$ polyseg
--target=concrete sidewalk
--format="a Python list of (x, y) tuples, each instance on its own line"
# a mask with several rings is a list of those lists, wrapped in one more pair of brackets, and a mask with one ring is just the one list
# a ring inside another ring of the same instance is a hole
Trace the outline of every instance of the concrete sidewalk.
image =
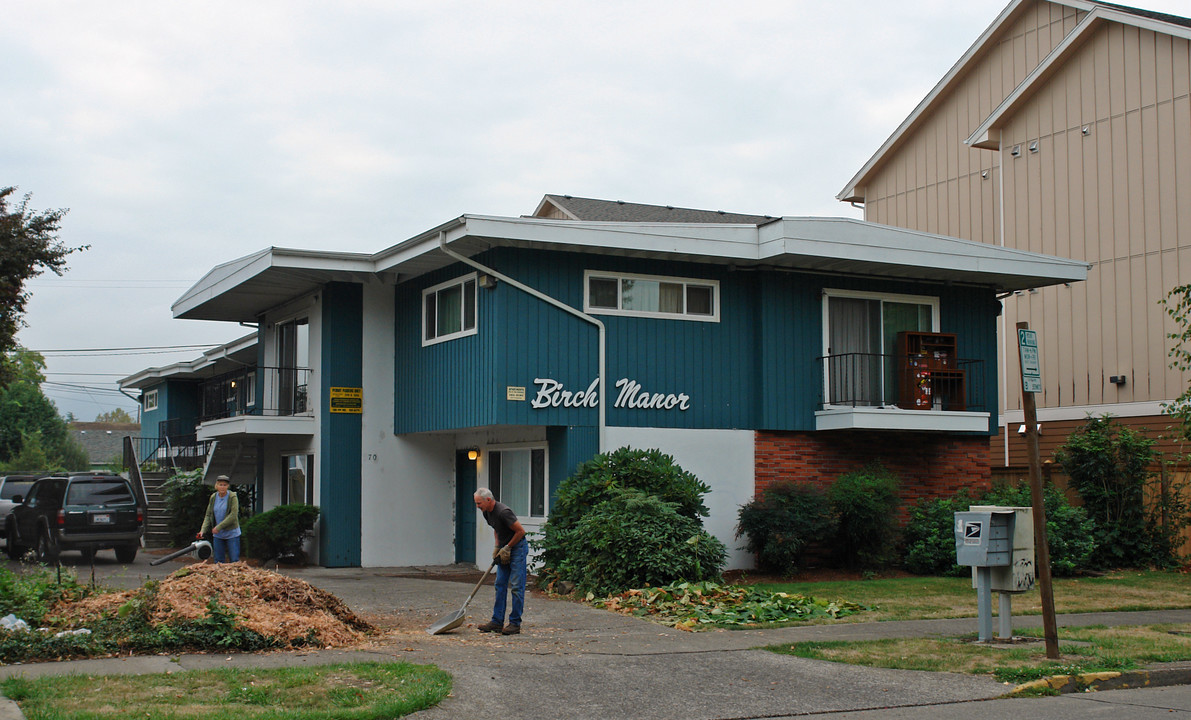
[[(801, 659), (754, 649), (759, 646), (808, 640), (847, 640), (960, 635), (976, 631), (976, 619), (834, 624), (765, 630), (686, 632), (570, 602), (533, 596), (528, 600), (522, 635), (507, 637), (477, 633), (474, 626), (485, 621), (491, 605), (492, 589), (482, 588), (470, 606), (466, 625), (449, 633), (433, 637), (424, 631), (439, 617), (460, 607), (472, 587), (467, 583), (442, 580), (444, 569), (341, 569), (307, 568), (283, 571), (338, 595), (356, 612), (387, 629), (385, 637), (368, 647), (349, 650), (299, 651), (256, 654), (157, 656), (0, 666), (0, 678), (20, 673), (29, 676), (75, 672), (93, 674), (166, 672), (215, 667), (265, 667), (320, 664), (350, 660), (399, 660), (435, 664), (454, 675), (454, 692), (437, 707), (418, 714), (427, 718), (455, 718), (506, 715), (511, 707), (523, 716), (670, 718), (754, 718), (899, 707), (920, 707), (992, 699), (1013, 689), (988, 677), (868, 668)], [(1060, 616), (1060, 626), (1191, 623), (1191, 610), (1128, 613), (1096, 613)], [(1040, 626), (1040, 617), (1015, 617), (1015, 628)], [(1177, 669), (1191, 683), (1191, 668)], [(460, 581), (477, 576), (460, 574)]]

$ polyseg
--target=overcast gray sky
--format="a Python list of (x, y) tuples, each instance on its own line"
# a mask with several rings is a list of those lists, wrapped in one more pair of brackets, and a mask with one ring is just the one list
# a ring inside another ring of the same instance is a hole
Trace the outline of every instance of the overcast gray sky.
[[(213, 266), (269, 246), (375, 252), (466, 212), (514, 216), (531, 212), (545, 192), (762, 214), (861, 216), (833, 197), (1006, 5), (1002, 0), (809, 1), (663, 2), (604, 0), (598, 3), (201, 1), (6, 2), (0, 30), (0, 93), (7, 107), (0, 137), (0, 183), (33, 193), (33, 208), (69, 208), (60, 238), (91, 249), (72, 256), (66, 276), (43, 275), (29, 284), (33, 294), (19, 342), (38, 351), (220, 344), (248, 333), (236, 324), (173, 320), (169, 305)], [(119, 406), (135, 414), (135, 403), (113, 392), (120, 376), (198, 356), (197, 350), (174, 352), (117, 350), (103, 353), (48, 352), (48, 396), (82, 421)], [(1188, 14), (1187, 0), (1146, 0), (1146, 8)]]

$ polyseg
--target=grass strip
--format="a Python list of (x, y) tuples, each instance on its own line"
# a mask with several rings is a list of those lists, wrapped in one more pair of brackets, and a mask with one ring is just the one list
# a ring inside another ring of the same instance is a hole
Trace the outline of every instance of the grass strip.
[[(974, 635), (955, 638), (917, 638), (856, 641), (804, 642), (767, 646), (766, 650), (805, 658), (884, 668), (988, 674), (1003, 682), (1017, 684), (1054, 675), (1138, 669), (1148, 664), (1191, 660), (1191, 624), (1162, 624), (1146, 626), (1059, 628), (1061, 659), (1046, 659), (1044, 642), (1005, 644), (974, 643)], [(1024, 629), (1018, 635), (1040, 637), (1040, 629)]]
[[(837, 620), (847, 622), (973, 617), (976, 613), (975, 593), (970, 578), (920, 577), (846, 581), (772, 583), (759, 583), (754, 586), (771, 591), (845, 599), (869, 607), (870, 611)], [(1191, 608), (1191, 577), (1187, 573), (1163, 571), (1117, 571), (1098, 577), (1058, 578), (1054, 581), (1055, 606), (1058, 613), (1171, 609)], [(1041, 615), (1040, 594), (1035, 591), (1013, 596), (1013, 615)]]
[(71, 675), (36, 678), (12, 677), (0, 682), (0, 690), (18, 704), (28, 720), (94, 720), (110, 718), (194, 719), (213, 720), (374, 720), (404, 716), (436, 705), (451, 691), (451, 676), (434, 666), (399, 663), (354, 663), (294, 668), (201, 670), (149, 675)]

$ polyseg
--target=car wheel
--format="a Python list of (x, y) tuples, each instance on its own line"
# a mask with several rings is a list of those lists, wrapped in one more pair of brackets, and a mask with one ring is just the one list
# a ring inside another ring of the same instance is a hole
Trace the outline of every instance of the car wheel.
[(15, 522), (9, 521), (6, 525), (6, 555), (12, 560), (20, 560), (27, 550), (17, 542), (16, 537)]
[(43, 528), (39, 536), (36, 551), (37, 560), (42, 563), (51, 564), (56, 562), (59, 554), (58, 549), (51, 537), (48, 529)]
[(135, 559), (139, 548), (137, 544), (127, 544), (129, 545), (116, 546), (115, 551), (117, 561), (121, 563), (132, 563)]

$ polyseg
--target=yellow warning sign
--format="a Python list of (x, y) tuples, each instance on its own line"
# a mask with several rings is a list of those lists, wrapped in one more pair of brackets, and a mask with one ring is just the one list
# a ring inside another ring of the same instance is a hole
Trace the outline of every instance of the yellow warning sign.
[(344, 387), (329, 387), (329, 409), (331, 413), (351, 413), (358, 414), (362, 413), (362, 403), (363, 397), (362, 388)]

